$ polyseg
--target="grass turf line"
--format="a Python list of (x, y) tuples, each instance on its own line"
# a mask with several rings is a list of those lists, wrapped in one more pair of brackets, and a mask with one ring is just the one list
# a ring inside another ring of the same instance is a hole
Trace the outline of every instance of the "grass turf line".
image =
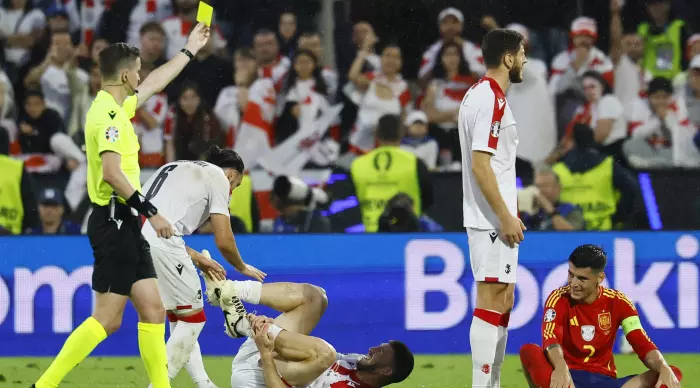
[[(113, 358), (109, 357), (90, 357), (68, 375), (60, 387), (77, 388), (109, 387), (114, 388), (147, 388), (148, 382), (141, 360), (136, 357)], [(409, 388), (467, 388), (471, 386), (471, 362), (468, 355), (443, 355), (437, 356), (421, 355), (416, 357), (416, 365), (413, 373), (405, 382), (393, 386)], [(0, 358), (0, 388), (9, 387), (29, 387), (50, 364), (52, 358)], [(677, 366), (682, 370), (685, 384), (700, 384), (700, 354), (667, 354), (666, 358), (668, 362)], [(231, 362), (233, 357), (204, 357), (205, 366), (212, 381), (221, 388), (230, 387)], [(519, 358), (514, 355), (508, 355), (502, 373), (502, 388), (527, 388), (523, 378)], [(642, 372), (646, 369), (635, 355), (617, 355), (615, 359), (620, 377)], [(184, 368), (173, 382), (171, 386), (181, 388), (195, 388)]]

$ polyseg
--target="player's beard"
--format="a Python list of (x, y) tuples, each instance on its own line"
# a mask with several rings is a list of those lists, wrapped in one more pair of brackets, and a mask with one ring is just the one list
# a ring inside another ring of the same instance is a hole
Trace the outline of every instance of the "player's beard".
[(514, 66), (509, 70), (509, 79), (511, 83), (519, 83), (523, 82), (522, 71), (522, 64), (518, 64), (520, 65)]
[(362, 361), (366, 361), (370, 359), (363, 359), (359, 361), (358, 361), (356, 365), (357, 370), (360, 371), (368, 372), (372, 372), (377, 369), (378, 365), (368, 363)]

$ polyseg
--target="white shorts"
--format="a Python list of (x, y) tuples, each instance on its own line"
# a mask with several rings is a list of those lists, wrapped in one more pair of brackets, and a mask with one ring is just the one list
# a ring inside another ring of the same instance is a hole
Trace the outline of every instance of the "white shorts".
[(518, 246), (511, 248), (500, 238), (499, 231), (495, 230), (487, 230), (467, 228), (469, 252), (472, 271), (475, 281), (483, 282), (516, 283), (516, 272), (518, 264)]
[(196, 269), (190, 257), (185, 249), (179, 250), (165, 250), (155, 246), (151, 246), (151, 254), (156, 272), (160, 292), (165, 310), (187, 310), (203, 308), (203, 302), (202, 289), (200, 279)]
[(242, 345), (236, 355), (232, 363), (232, 367), (231, 384), (232, 388), (266, 388), (262, 367), (260, 363), (260, 355), (254, 340), (249, 338)]

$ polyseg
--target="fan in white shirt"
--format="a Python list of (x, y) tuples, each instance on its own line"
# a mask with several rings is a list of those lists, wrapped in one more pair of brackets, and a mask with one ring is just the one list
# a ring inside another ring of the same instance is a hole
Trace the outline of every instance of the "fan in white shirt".
[[(300, 36), (298, 42), (298, 48), (309, 50), (315, 54), (320, 64), (324, 64), (324, 57), (323, 48), (320, 35), (316, 32), (308, 32), (310, 33), (305, 33)], [(338, 74), (334, 69), (324, 66), (321, 71), (321, 74), (326, 85), (327, 91), (326, 95), (329, 103), (332, 104), (336, 101), (337, 97), (338, 83)]]
[(46, 19), (43, 13), (38, 9), (31, 9), (30, 0), (28, 0), (6, 2), (11, 6), (0, 8), (0, 33), (5, 36), (5, 55), (6, 61), (13, 65), (18, 69), (29, 61), (30, 48), (35, 44), (35, 40), (44, 28), (46, 23)]

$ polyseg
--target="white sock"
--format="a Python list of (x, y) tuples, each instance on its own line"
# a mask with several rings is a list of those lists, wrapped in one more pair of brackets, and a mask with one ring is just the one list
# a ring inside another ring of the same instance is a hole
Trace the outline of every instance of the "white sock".
[(499, 341), (499, 324), (501, 314), (493, 311), (479, 309), (475, 309), (474, 315), (470, 329), (470, 340), (473, 370), (472, 383), (472, 388), (491, 388), (491, 383), (492, 371), (496, 353), (496, 349)]
[(273, 342), (279, 334), (283, 329), (280, 327), (274, 324), (271, 324), (268, 329), (268, 333), (271, 334), (271, 335)]
[(501, 369), (504, 361), (508, 336), (508, 327), (498, 326), (498, 333), (499, 339), (497, 344), (495, 357), (491, 375), (491, 388), (500, 388)]
[(192, 350), (189, 360), (185, 366), (188, 373), (198, 388), (208, 388), (213, 386), (205, 369), (204, 366), (200, 348), (198, 342), (196, 342)]
[(234, 287), (239, 298), (243, 301), (253, 304), (259, 304), (261, 295), (262, 287), (262, 283), (257, 281), (234, 281)]
[(166, 348), (168, 359), (168, 376), (172, 380), (188, 362), (193, 349), (197, 343), (197, 339), (203, 327), (205, 322), (191, 323), (182, 321), (178, 321), (166, 344)]

